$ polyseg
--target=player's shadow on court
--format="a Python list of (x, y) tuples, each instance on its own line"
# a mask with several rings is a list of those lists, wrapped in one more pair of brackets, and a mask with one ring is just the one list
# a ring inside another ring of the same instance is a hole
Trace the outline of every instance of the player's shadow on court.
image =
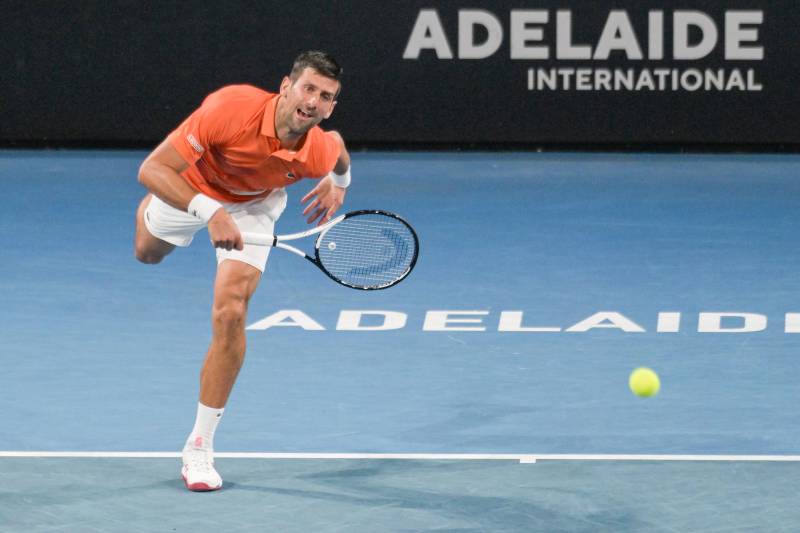
[[(303, 507), (310, 500), (343, 505), (343, 510), (357, 507), (373, 510), (379, 528), (381, 510), (386, 510), (388, 519), (391, 510), (402, 509), (436, 515), (438, 523), (469, 524), (466, 528), (457, 531), (536, 531), (594, 533), (600, 531), (645, 530), (647, 524), (641, 521), (637, 515), (623, 506), (577, 516), (561, 511), (553, 502), (566, 498), (590, 499), (594, 496), (578, 489), (565, 492), (562, 488), (542, 486), (506, 490), (506, 496), (493, 495), (490, 485), (481, 491), (481, 476), (491, 475), (486, 468), (458, 463), (432, 463), (416, 461), (376, 461), (377, 465), (340, 468), (328, 468), (323, 471), (285, 478), (286, 484), (313, 484), (317, 487), (297, 488), (276, 485), (274, 477), (270, 485), (247, 482), (226, 482), (227, 489), (281, 496), (299, 500), (298, 506)], [(497, 468), (497, 474), (502, 476), (503, 468)], [(419, 488), (411, 488), (408, 484), (416, 484)], [(447, 486), (442, 486), (443, 479), (447, 480)]]

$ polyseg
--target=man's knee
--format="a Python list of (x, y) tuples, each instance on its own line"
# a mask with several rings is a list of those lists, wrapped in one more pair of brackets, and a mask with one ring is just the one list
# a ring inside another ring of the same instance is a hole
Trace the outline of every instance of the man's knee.
[(221, 302), (215, 303), (212, 312), (212, 320), (216, 329), (221, 333), (226, 332), (235, 332), (243, 330), (246, 319), (247, 311), (247, 301), (243, 298), (228, 298)]
[(260, 271), (248, 264), (234, 260), (226, 260), (219, 264), (215, 286), (214, 303), (212, 309), (212, 321), (215, 337), (227, 337), (230, 341), (242, 340), (245, 327), (249, 301), (255, 290), (260, 278)]
[(165, 256), (165, 255), (149, 250), (135, 246), (135, 255), (136, 259), (142, 263), (147, 264), (157, 264), (161, 262)]
[(148, 230), (138, 227), (134, 242), (134, 254), (137, 260), (146, 264), (156, 264), (161, 262), (176, 246), (156, 238), (149, 234)]
[(145, 224), (145, 219), (147, 207), (153, 195), (148, 193), (141, 202), (137, 210), (136, 219), (136, 226), (134, 238), (134, 254), (136, 259), (141, 262), (147, 264), (159, 264), (176, 246), (152, 235)]

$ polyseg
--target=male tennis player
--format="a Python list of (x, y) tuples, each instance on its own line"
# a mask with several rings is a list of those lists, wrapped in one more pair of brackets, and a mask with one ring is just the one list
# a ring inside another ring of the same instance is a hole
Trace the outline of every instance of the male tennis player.
[(206, 226), (217, 253), (217, 266), (212, 313), (212, 338), (201, 373), (199, 400), (195, 424), (184, 446), (182, 475), (189, 491), (210, 491), (220, 489), (223, 481), (213, 466), (213, 436), (245, 356), (245, 327), (247, 306), (265, 268), (270, 247), (243, 244), (241, 231), (274, 234), (274, 225), (287, 203), (285, 188), (303, 178), (322, 178), (300, 202), (309, 202), (303, 212), (309, 223), (328, 221), (342, 204), (350, 181), (350, 157), (338, 132), (325, 132), (317, 125), (332, 114), (340, 88), (341, 67), (325, 52), (311, 51), (298, 55), (288, 76), (284, 77), (277, 95), (247, 85), (227, 86), (213, 93), (144, 160), (139, 172), (139, 180), (149, 191), (138, 208), (134, 252), (139, 261), (150, 264), (158, 263), (177, 246), (189, 246), (195, 233)]

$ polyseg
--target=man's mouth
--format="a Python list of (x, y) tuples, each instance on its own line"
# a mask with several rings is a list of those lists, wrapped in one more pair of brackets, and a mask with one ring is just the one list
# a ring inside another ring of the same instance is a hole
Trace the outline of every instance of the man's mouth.
[(312, 118), (312, 115), (306, 113), (300, 109), (297, 109), (297, 113), (299, 117), (305, 120)]

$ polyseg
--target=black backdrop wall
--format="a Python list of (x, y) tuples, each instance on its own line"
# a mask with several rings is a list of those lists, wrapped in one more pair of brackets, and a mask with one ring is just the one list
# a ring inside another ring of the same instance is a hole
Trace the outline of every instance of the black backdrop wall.
[(345, 67), (344, 87), (335, 114), (324, 126), (339, 129), (353, 146), (408, 145), (494, 147), (505, 145), (715, 145), (796, 146), (800, 141), (800, 61), (799, 14), (795, 0), (632, 0), (564, 0), (462, 2), (438, 0), (381, 3), (363, 0), (340, 1), (102, 2), (87, 1), (6, 1), (0, 21), (0, 142), (7, 144), (137, 145), (157, 143), (214, 89), (230, 83), (251, 83), (274, 91), (297, 53), (313, 47), (330, 51)]

